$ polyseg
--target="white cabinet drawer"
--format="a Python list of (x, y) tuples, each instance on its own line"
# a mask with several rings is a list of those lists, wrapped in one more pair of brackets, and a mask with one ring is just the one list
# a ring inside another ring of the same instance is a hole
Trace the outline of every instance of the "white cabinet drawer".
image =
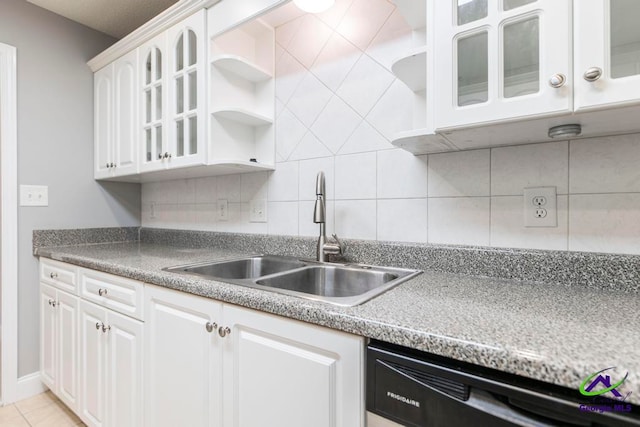
[(53, 285), (55, 287), (68, 292), (74, 295), (78, 295), (78, 267), (68, 264), (44, 258), (40, 258), (40, 281), (46, 283)]
[(80, 296), (85, 299), (91, 301), (120, 313), (142, 320), (143, 320), (143, 291), (144, 287), (142, 282), (88, 269), (80, 269)]

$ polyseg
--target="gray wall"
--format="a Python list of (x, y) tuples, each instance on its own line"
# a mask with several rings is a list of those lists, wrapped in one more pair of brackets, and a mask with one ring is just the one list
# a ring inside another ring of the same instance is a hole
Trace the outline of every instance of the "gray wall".
[(18, 184), (49, 185), (49, 207), (19, 207), (19, 234), (18, 333), (19, 377), (38, 370), (38, 292), (37, 259), (31, 255), (32, 229), (125, 226), (135, 226), (140, 224), (140, 186), (136, 184), (102, 184), (93, 180), (93, 74), (85, 63), (117, 40), (21, 0), (0, 0), (0, 42), (17, 47), (18, 60)]

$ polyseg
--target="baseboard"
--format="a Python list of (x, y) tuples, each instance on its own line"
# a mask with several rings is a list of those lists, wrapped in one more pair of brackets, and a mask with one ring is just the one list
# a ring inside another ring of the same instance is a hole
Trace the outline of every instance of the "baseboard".
[[(40, 372), (34, 372), (36, 373), (29, 374), (22, 377), (18, 378), (17, 385), (17, 393), (16, 391), (15, 401), (19, 401), (41, 393), (49, 389), (40, 381)], [(4, 402), (7, 403), (12, 403), (10, 402)]]

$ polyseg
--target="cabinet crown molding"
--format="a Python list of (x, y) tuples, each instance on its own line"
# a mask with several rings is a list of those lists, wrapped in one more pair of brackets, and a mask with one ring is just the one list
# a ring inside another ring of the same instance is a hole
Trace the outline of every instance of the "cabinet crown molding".
[(115, 60), (136, 48), (145, 42), (201, 9), (210, 7), (223, 0), (181, 0), (138, 28), (92, 59), (87, 63), (91, 70), (95, 72), (108, 65)]

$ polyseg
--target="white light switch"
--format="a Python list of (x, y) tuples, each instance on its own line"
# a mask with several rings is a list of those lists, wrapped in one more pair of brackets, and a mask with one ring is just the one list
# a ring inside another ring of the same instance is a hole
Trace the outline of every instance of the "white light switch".
[(20, 206), (48, 206), (48, 186), (24, 185), (20, 185)]

